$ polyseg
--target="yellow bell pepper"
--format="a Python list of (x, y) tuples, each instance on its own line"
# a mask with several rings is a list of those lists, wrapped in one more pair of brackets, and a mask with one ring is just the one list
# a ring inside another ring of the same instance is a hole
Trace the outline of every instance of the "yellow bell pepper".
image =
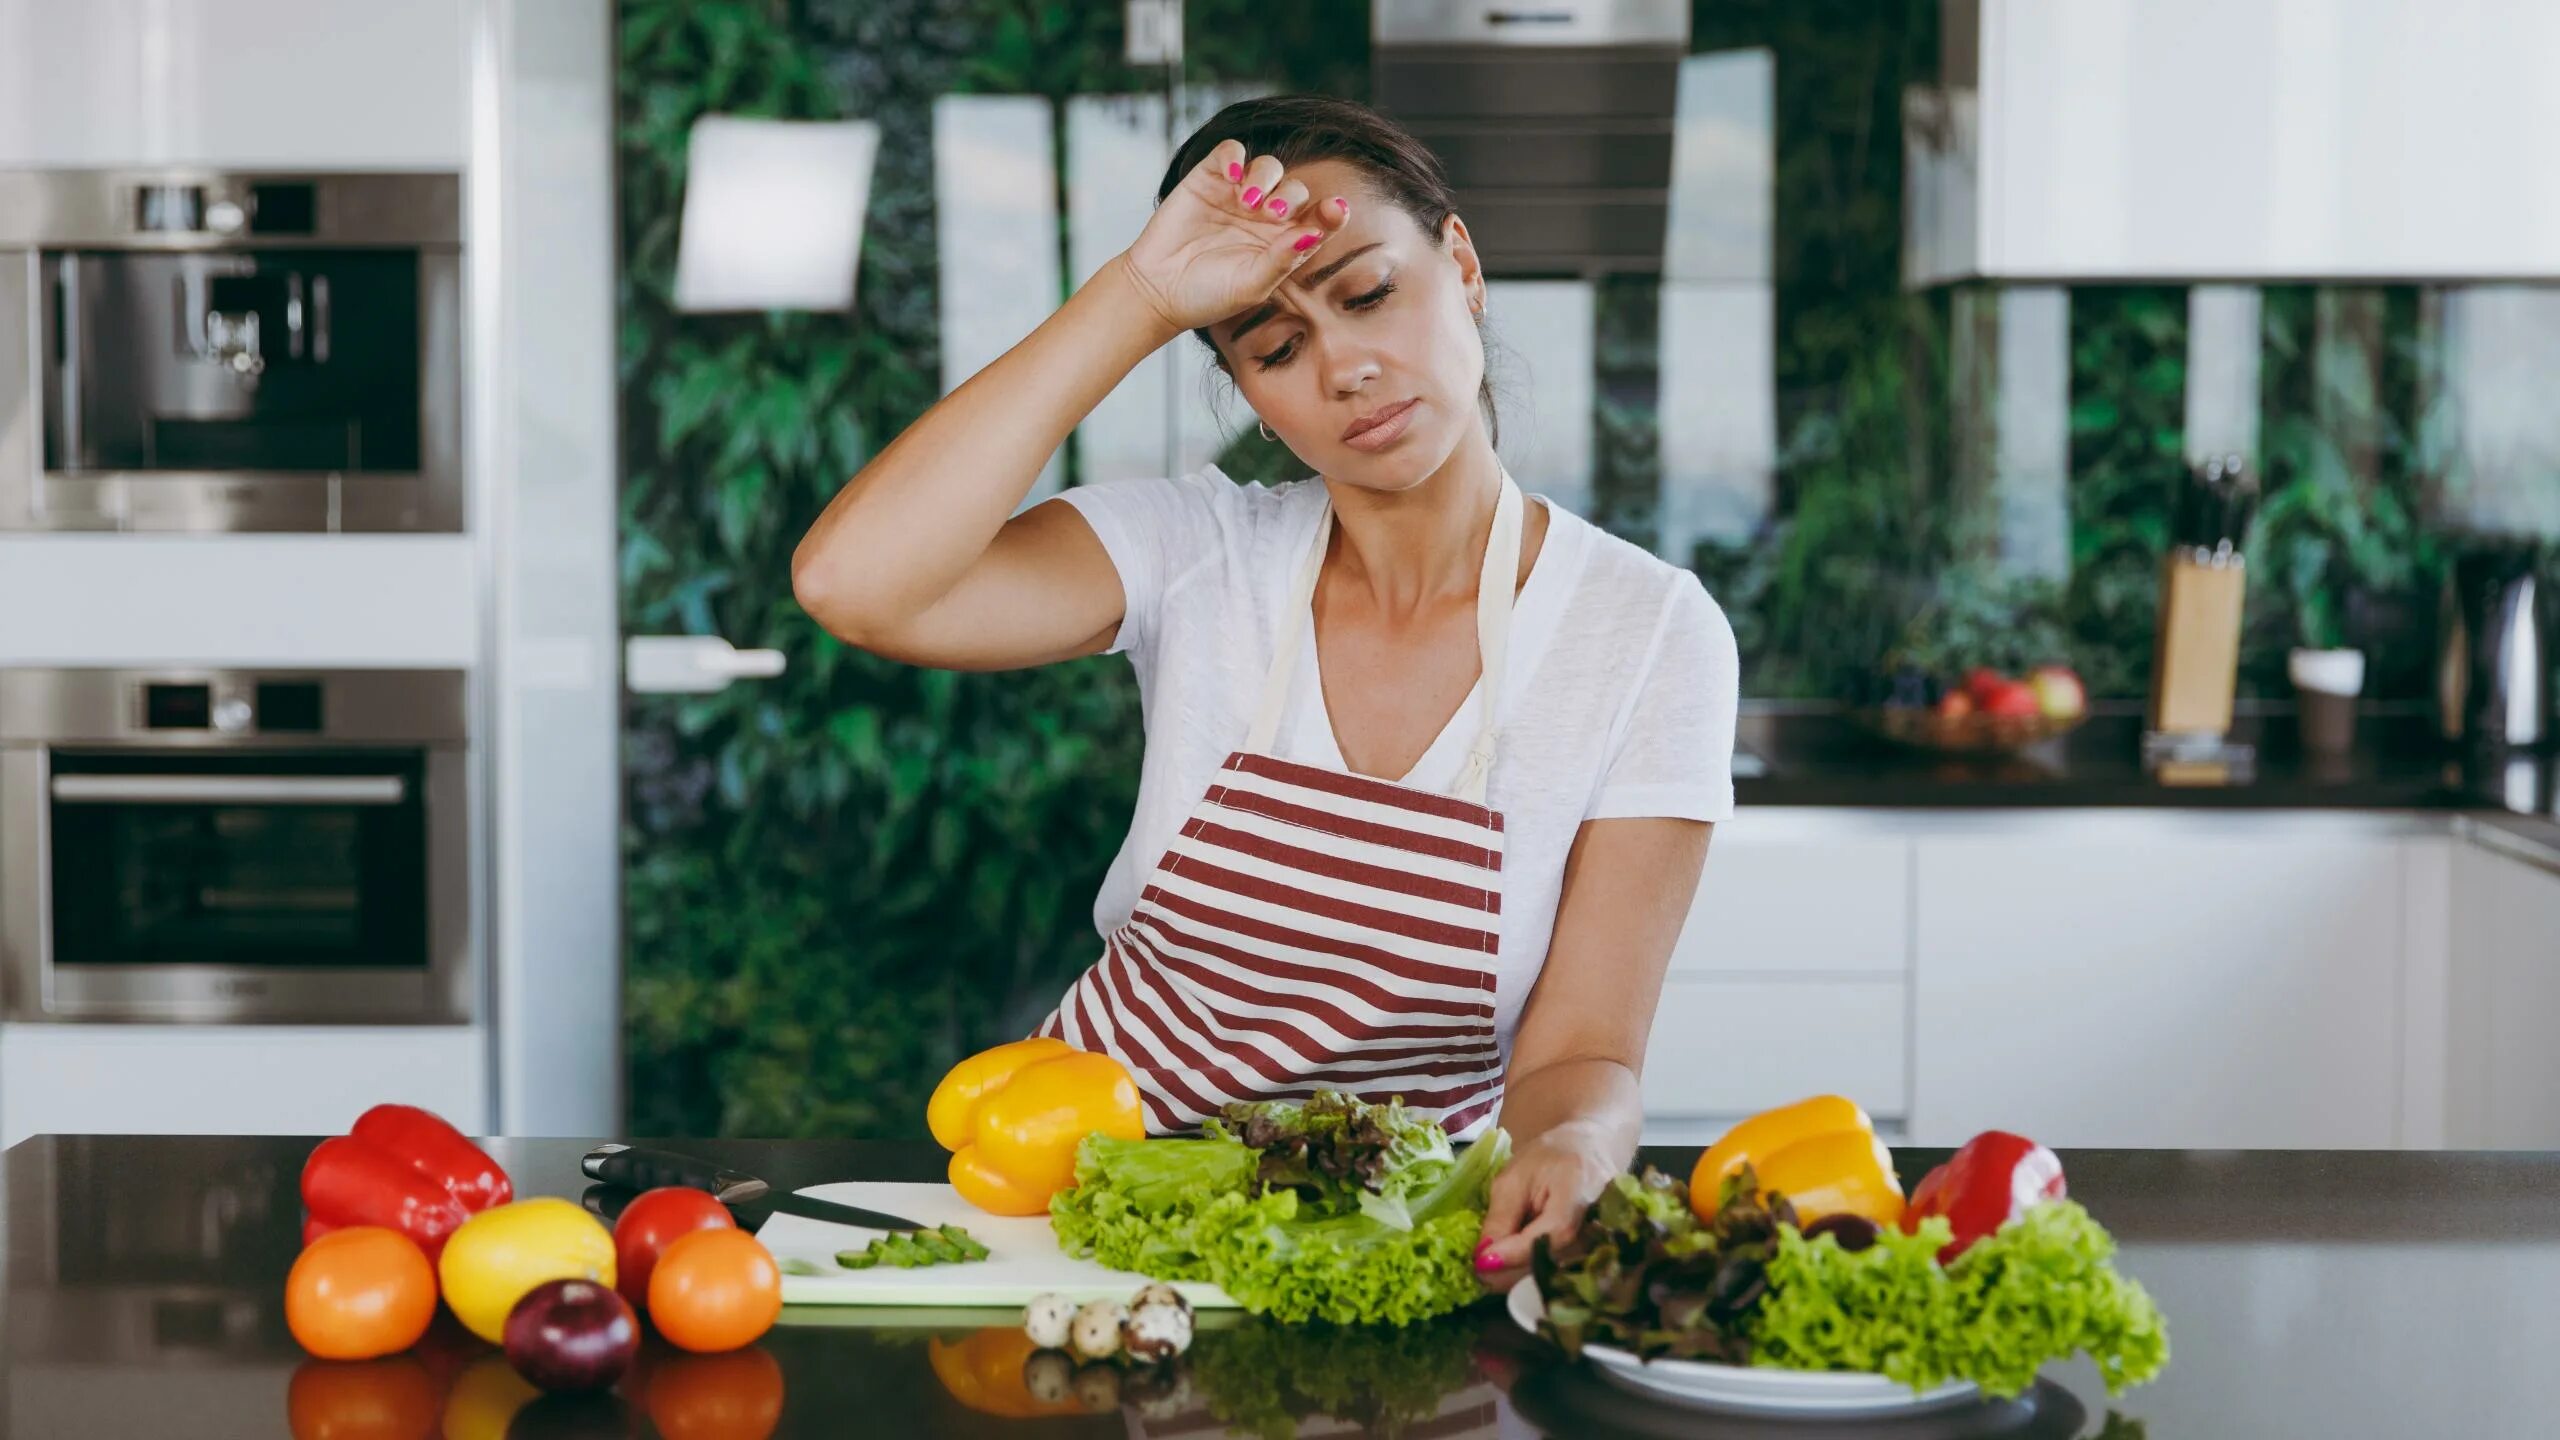
[(1762, 1194), (1784, 1194), (1805, 1224), (1830, 1214), (1853, 1213), (1882, 1226), (1896, 1224), (1904, 1206), (1903, 1192), (1888, 1149), (1875, 1137), (1871, 1119), (1852, 1100), (1826, 1094), (1772, 1110), (1743, 1121), (1703, 1152), (1691, 1178), (1691, 1207), (1703, 1219), (1714, 1215), (1725, 1179), (1747, 1165), (1752, 1168)]
[(1139, 1092), (1127, 1069), (1111, 1056), (1079, 1051), (1056, 1040), (1036, 1038), (1000, 1046), (960, 1062), (941, 1082), (928, 1103), (928, 1125), (937, 1140), (953, 1152), (947, 1178), (964, 1199), (993, 1215), (1022, 1216), (1044, 1213), (1052, 1196), (1073, 1184), (1076, 1149), (1087, 1135), (1098, 1132), (1125, 1139), (1143, 1139), (1144, 1123)]

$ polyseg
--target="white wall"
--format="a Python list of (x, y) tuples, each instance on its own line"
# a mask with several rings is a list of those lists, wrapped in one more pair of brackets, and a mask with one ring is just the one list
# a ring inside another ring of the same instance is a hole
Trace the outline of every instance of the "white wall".
[(321, 168), (456, 168), (466, 155), (467, 0), (0, 0), (0, 166), (33, 168), (187, 164)]

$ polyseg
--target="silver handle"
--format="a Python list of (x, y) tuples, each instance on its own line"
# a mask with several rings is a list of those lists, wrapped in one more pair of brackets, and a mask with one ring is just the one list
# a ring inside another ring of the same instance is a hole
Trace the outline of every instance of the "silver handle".
[(396, 776), (187, 776), (67, 774), (54, 777), (50, 785), (54, 799), (69, 803), (337, 805), (388, 806), (402, 804), (408, 792), (404, 778)]

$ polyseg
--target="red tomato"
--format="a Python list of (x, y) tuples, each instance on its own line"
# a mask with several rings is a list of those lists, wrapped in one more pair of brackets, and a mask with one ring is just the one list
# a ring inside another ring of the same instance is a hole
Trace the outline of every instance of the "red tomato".
[(434, 1271), (417, 1245), (404, 1234), (382, 1227), (356, 1226), (323, 1235), (302, 1252), (289, 1273), (285, 1296), (287, 1327), (308, 1352), (325, 1359), (369, 1359), (407, 1349), (424, 1334), (436, 1310), (437, 1289)]
[(782, 1368), (772, 1355), (759, 1347), (712, 1355), (677, 1354), (659, 1361), (651, 1370), (643, 1393), (648, 1416), (664, 1440), (766, 1440), (778, 1426), (784, 1408), (785, 1388)]
[(396, 1356), (366, 1361), (306, 1361), (296, 1368), (289, 1382), (287, 1400), (289, 1432), (297, 1440), (429, 1440), (437, 1428), (443, 1398), (427, 1369), (412, 1357)]
[(660, 1256), (649, 1285), (649, 1317), (661, 1335), (679, 1348), (700, 1353), (727, 1351), (749, 1344), (770, 1329), (782, 1305), (779, 1268), (755, 1237), (737, 1229), (710, 1229), (679, 1237)]
[(618, 1290), (635, 1309), (645, 1309), (652, 1272), (663, 1250), (679, 1237), (703, 1230), (736, 1228), (728, 1209), (707, 1192), (680, 1187), (663, 1187), (647, 1191), (634, 1198), (621, 1213), (614, 1227)]

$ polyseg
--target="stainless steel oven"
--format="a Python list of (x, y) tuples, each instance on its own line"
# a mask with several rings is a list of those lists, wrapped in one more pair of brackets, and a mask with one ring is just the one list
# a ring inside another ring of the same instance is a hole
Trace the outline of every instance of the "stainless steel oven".
[(0, 1012), (15, 1021), (462, 1022), (472, 1018), (465, 678), (446, 671), (163, 671), (0, 669)]
[(456, 531), (461, 528), (460, 184), (457, 175), (0, 170), (0, 530)]

